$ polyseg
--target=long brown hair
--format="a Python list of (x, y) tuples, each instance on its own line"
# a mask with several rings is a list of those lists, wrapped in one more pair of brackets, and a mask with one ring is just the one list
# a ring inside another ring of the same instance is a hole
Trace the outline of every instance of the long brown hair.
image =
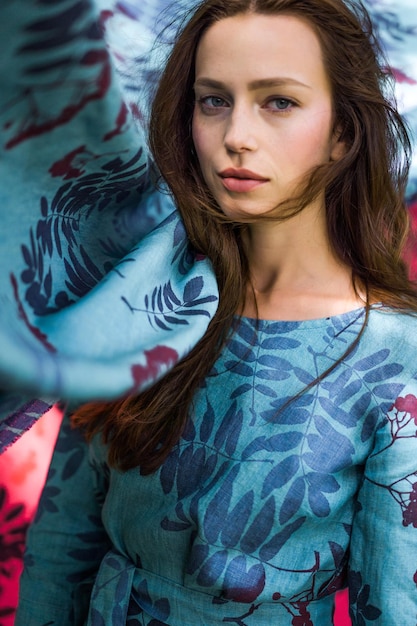
[(301, 211), (325, 189), (327, 224), (330, 240), (339, 258), (351, 268), (354, 287), (363, 290), (374, 299), (403, 311), (417, 311), (417, 293), (409, 279), (402, 256), (409, 229), (404, 196), (409, 164), (410, 144), (405, 126), (396, 108), (392, 93), (392, 81), (366, 11), (355, 2), (333, 0), (205, 0), (198, 7), (178, 35), (160, 82), (152, 108), (150, 127), (150, 146), (158, 169), (171, 190), (193, 248), (211, 259), (218, 282), (220, 296), (218, 310), (204, 336), (191, 352), (160, 381), (146, 392), (111, 403), (92, 403), (80, 408), (73, 419), (74, 424), (83, 427), (89, 439), (100, 432), (109, 447), (109, 462), (123, 470), (139, 466), (143, 474), (151, 473), (161, 465), (183, 432), (197, 388), (209, 373), (231, 329), (233, 317), (243, 306), (249, 276), (242, 235), (247, 225), (233, 223), (224, 216), (205, 185), (194, 149), (191, 130), (194, 101), (193, 87), (196, 49), (203, 33), (216, 21), (243, 13), (290, 14), (307, 21), (319, 37), (325, 65), (332, 88), (335, 124), (346, 147), (346, 154), (337, 161), (318, 167), (311, 174), (296, 199), (282, 205), (282, 220)]

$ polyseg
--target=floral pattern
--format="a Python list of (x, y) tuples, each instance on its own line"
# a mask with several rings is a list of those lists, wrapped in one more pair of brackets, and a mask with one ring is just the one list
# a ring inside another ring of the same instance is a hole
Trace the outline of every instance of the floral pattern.
[(359, 626), (366, 626), (367, 623), (378, 620), (381, 615), (380, 609), (368, 603), (370, 592), (370, 588), (369, 584), (362, 585), (362, 577), (360, 572), (352, 572), (351, 570), (349, 577), (349, 584), (351, 599), (351, 614), (355, 624)]
[[(4, 131), (0, 148), (1, 204), (14, 209), (2, 213), (3, 242), (0, 248), (3, 271), (0, 280), (0, 387), (11, 391), (0, 400), (0, 449), (4, 449), (45, 410), (30, 395), (83, 401), (98, 397), (109, 398), (147, 386), (184, 355), (203, 333), (216, 308), (217, 291), (210, 264), (187, 251), (187, 292), (177, 245), (188, 246), (180, 224), (173, 237), (164, 240), (159, 230), (158, 245), (163, 253), (156, 260), (151, 250), (146, 254), (148, 234), (174, 210), (169, 195), (155, 191), (152, 182), (153, 172), (142, 127), (147, 117), (151, 88), (157, 79), (179, 13), (194, 7), (194, 0), (181, 0), (174, 10), (165, 2), (60, 0), (52, 4), (44, 0), (5, 0), (0, 9), (1, 23), (6, 25), (2, 38), (3, 58), (0, 122)], [(366, 2), (390, 57), (403, 110), (412, 127), (416, 121), (415, 25), (406, 0), (393, 11), (375, 0)], [(158, 367), (148, 366), (150, 352), (165, 349), (170, 353)], [(411, 204), (417, 192), (415, 167), (407, 191)], [(125, 348), (122, 329), (133, 325), (135, 332)], [(152, 45), (157, 32), (163, 32), (156, 47)], [(108, 362), (103, 368), (102, 356), (105, 352)], [(144, 367), (139, 378), (131, 374)], [(151, 235), (153, 253), (158, 248)], [(108, 327), (116, 329), (109, 337)]]
[[(403, 523), (412, 509), (417, 471), (417, 432), (414, 416), (417, 403), (417, 374), (413, 368), (415, 318), (374, 306), (360, 345), (324, 380), (297, 396), (317, 375), (340, 357), (358, 333), (364, 318), (363, 309), (328, 319), (305, 322), (238, 321), (227, 345), (195, 399), (194, 409), (182, 438), (158, 472), (144, 477), (137, 468), (123, 474), (107, 467), (105, 446), (97, 438), (88, 451), (78, 433), (63, 427), (36, 521), (31, 533), (17, 626), (39, 613), (53, 621), (56, 611), (43, 592), (58, 575), (53, 562), (58, 561), (69, 592), (59, 594), (59, 606), (72, 610), (72, 597), (79, 597), (78, 584), (87, 576), (92, 591), (87, 625), (158, 624), (181, 625), (200, 618), (202, 624), (229, 623), (250, 626), (267, 624), (331, 626), (335, 592), (349, 584), (351, 620), (354, 626), (390, 624), (396, 619), (405, 623), (417, 603), (416, 570), (417, 531), (412, 523)], [(395, 570), (396, 596), (386, 593)], [(59, 624), (73, 624), (62, 609)], [(389, 552), (384, 543), (388, 532), (391, 538)], [(73, 536), (68, 546), (64, 528)], [(55, 539), (51, 529), (61, 528)]]
[[(179, 13), (193, 6), (194, 0), (177, 2), (133, 0), (3, 0), (0, 7), (2, 56), (0, 105), (1, 141), (0, 178), (1, 221), (0, 236), (0, 385), (0, 451), (12, 444), (61, 396), (78, 401), (98, 396), (106, 397), (145, 387), (175, 363), (201, 336), (216, 307), (216, 290), (209, 263), (193, 255), (180, 223), (173, 217), (158, 231), (157, 240), (147, 235), (174, 210), (169, 196), (152, 190), (152, 170), (142, 128), (147, 116), (149, 97), (162, 65), (158, 50), (164, 54)], [(273, 500), (281, 488), (288, 489), (288, 498), (277, 510), (281, 524), (293, 524), (306, 502), (317, 518), (329, 519), (332, 499), (340, 494), (338, 479), (331, 475), (331, 459), (318, 452), (322, 441), (335, 433), (343, 443), (342, 422), (330, 423), (327, 416), (339, 414), (328, 402), (324, 408), (328, 426), (316, 419), (317, 431), (309, 437), (305, 453), (297, 454), (295, 441), (258, 438), (246, 452), (250, 463), (260, 452), (283, 453), (291, 445), (281, 467), (265, 478), (265, 513), (271, 516)], [(384, 42), (397, 83), (399, 102), (412, 128), (417, 128), (415, 14), (413, 0), (400, 0), (394, 7), (381, 0), (367, 0), (366, 4)], [(416, 528), (416, 476), (413, 472), (386, 482), (381, 489), (400, 507), (404, 529)], [(270, 400), (261, 419), (272, 424), (276, 414), (273, 375), (298, 375), (281, 361), (278, 366), (265, 361), (257, 372), (256, 393)], [(243, 364), (242, 337), (237, 338), (229, 359), (242, 377), (227, 417), (239, 426), (238, 403), (255, 391), (249, 382), (254, 361)], [(398, 397), (388, 418), (395, 434), (395, 449), (404, 442), (415, 417), (413, 393)], [(239, 560), (227, 564), (228, 599), (237, 602), (243, 593), (233, 586), (233, 571), (240, 570), (251, 582), (243, 595), (255, 598), (264, 581), (260, 568), (245, 569)], [(297, 626), (312, 622), (306, 598), (294, 599), (288, 614)], [(367, 412), (362, 435), (368, 442), (375, 435), (376, 413), (366, 408), (366, 394), (362, 401)], [(417, 194), (417, 172), (415, 159), (407, 193), (414, 220)], [(180, 528), (190, 520), (178, 509), (167, 522)], [(313, 478), (320, 473), (314, 465), (317, 454), (327, 465), (319, 483)], [(224, 450), (237, 446), (238, 435), (228, 430)], [(140, 588), (142, 603), (155, 604), (145, 583)], [(300, 421), (308, 406), (301, 397), (294, 413)], [(241, 615), (244, 622), (258, 610), (256, 602)], [(341, 563), (342, 551), (332, 543), (335, 565)], [(165, 604), (162, 613), (156, 613), (154, 624), (168, 619)], [(176, 471), (186, 481), (183, 465), (188, 457), (184, 454)], [(356, 391), (352, 380), (345, 383), (344, 394)], [(250, 499), (246, 495), (234, 512), (239, 514)], [(0, 620), (12, 609), (0, 603)], [(203, 453), (195, 448), (191, 458), (198, 462)], [(343, 459), (353, 458), (346, 441)], [(156, 31), (165, 34), (152, 49)], [(310, 377), (300, 371), (300, 382), (306, 385)], [(301, 477), (297, 473), (309, 461), (308, 472)], [(205, 472), (215, 457), (206, 454)], [(204, 418), (210, 423), (210, 410), (207, 405)], [(175, 493), (178, 479), (166, 495)], [(137, 329), (127, 338), (125, 328)], [(288, 481), (281, 486), (280, 470)], [(10, 552), (3, 544), (0, 557)], [(134, 344), (138, 350), (126, 360)], [(415, 273), (415, 254), (410, 260)], [(108, 311), (116, 313), (113, 324)], [(161, 251), (156, 263), (154, 253)]]
[[(84, 0), (60, 0), (52, 4), (43, 0), (22, 0), (19, 4), (6, 0), (0, 8), (1, 23), (7, 25), (2, 37), (7, 72), (2, 71), (0, 122), (4, 131), (1, 144), (2, 206), (19, 206), (19, 219), (11, 224), (3, 211), (1, 232), (8, 235), (0, 249), (2, 264), (0, 322), (0, 385), (11, 392), (0, 397), (0, 449), (4, 449), (51, 405), (34, 402), (30, 394), (55, 399), (63, 397), (79, 401), (100, 397), (112, 397), (147, 386), (182, 357), (203, 334), (217, 306), (217, 287), (209, 261), (193, 254), (168, 194), (156, 192), (151, 184), (152, 171), (142, 126), (147, 104), (142, 100), (141, 111), (128, 74), (133, 72), (131, 61), (136, 63), (144, 80), (156, 81), (158, 66), (149, 53), (157, 27), (155, 20), (164, 7), (164, 0), (140, 6), (109, 2), (102, 5)], [(121, 50), (120, 36), (116, 37), (112, 26), (118, 21), (122, 29), (139, 28), (141, 36), (131, 35), (137, 42), (135, 59), (131, 59), (132, 47)], [(25, 189), (26, 199), (16, 200), (14, 189)], [(120, 330), (109, 341), (108, 325)], [(156, 241), (149, 233), (161, 224)], [(95, 365), (106, 354), (107, 365)], [(125, 327), (133, 330), (127, 342)], [(9, 182), (10, 171), (14, 172), (14, 183)]]

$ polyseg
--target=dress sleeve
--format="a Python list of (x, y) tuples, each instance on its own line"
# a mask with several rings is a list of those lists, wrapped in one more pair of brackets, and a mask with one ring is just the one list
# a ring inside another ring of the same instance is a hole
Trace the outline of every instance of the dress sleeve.
[(349, 577), (350, 612), (353, 626), (390, 626), (394, 624), (415, 625), (417, 616), (417, 381), (415, 378), (396, 400), (387, 413), (386, 418), (376, 433), (374, 447), (366, 463), (363, 482), (358, 497), (357, 508), (352, 531)]
[(35, 521), (29, 529), (24, 570), (21, 580), (19, 606), (15, 626), (83, 626), (87, 616), (91, 589), (100, 563), (109, 546), (109, 541), (101, 521), (101, 510), (107, 486), (106, 466), (101, 466), (89, 457), (88, 447), (80, 433), (69, 426), (68, 419), (64, 417), (64, 422), (59, 435), (46, 484), (43, 491)]

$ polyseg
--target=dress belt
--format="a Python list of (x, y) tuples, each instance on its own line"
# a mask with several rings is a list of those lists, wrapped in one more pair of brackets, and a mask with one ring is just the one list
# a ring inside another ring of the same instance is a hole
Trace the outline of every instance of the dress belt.
[[(177, 583), (136, 566), (129, 558), (114, 550), (107, 553), (102, 562), (92, 592), (88, 618), (86, 626), (125, 626), (132, 619), (132, 624), (137, 624), (140, 616), (140, 623), (146, 625), (150, 622), (168, 626), (206, 626), (222, 624), (239, 624), (247, 626), (269, 626), (273, 623), (288, 626), (298, 623), (294, 618), (298, 619), (300, 623), (310, 623), (316, 626), (333, 626), (332, 614), (334, 603), (333, 595), (306, 603), (301, 602), (293, 603), (275, 601), (267, 602), (242, 603), (223, 599)], [(301, 622), (309, 613), (311, 621)]]

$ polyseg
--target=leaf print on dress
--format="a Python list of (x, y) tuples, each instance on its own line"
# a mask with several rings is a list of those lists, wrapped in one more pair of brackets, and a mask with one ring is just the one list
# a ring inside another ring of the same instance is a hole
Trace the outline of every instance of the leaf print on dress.
[(298, 431), (287, 431), (269, 437), (262, 435), (252, 440), (243, 450), (242, 455), (242, 459), (249, 459), (254, 457), (259, 452), (283, 452), (291, 450), (299, 446), (304, 437), (303, 433)]
[(229, 512), (225, 521), (224, 527), (221, 533), (221, 544), (228, 548), (232, 548), (237, 546), (243, 534), (252, 513), (254, 502), (254, 493), (252, 489), (243, 495), (236, 504)]
[[(149, 322), (152, 327), (156, 326), (164, 330), (170, 331), (174, 329), (176, 325), (187, 325), (191, 322), (186, 318), (199, 315), (210, 317), (210, 313), (206, 310), (202, 308), (195, 308), (207, 303), (217, 301), (217, 296), (207, 296), (199, 298), (204, 286), (204, 281), (202, 276), (198, 276), (189, 280), (185, 285), (181, 295), (174, 292), (171, 281), (163, 285), (155, 286), (150, 297), (147, 293), (144, 298), (144, 308), (147, 313)], [(132, 312), (139, 310), (131, 305), (124, 299)]]
[[(10, 102), (5, 126), (8, 131), (7, 149), (11, 149), (23, 142), (49, 132), (58, 127), (67, 124), (92, 101), (99, 100), (105, 96), (111, 84), (111, 70), (109, 54), (101, 38), (98, 16), (91, 8), (91, 4), (83, 0), (73, 1), (69, 6), (67, 1), (57, 0), (53, 3), (40, 3), (31, 11), (25, 12), (20, 28), (26, 33), (30, 33), (30, 38), (26, 35), (26, 43), (18, 49), (14, 69), (20, 74), (17, 84), (22, 86)], [(22, 122), (22, 107), (26, 108), (24, 124)], [(62, 89), (64, 73), (67, 89)], [(47, 4), (48, 11), (43, 12), (42, 4)], [(45, 50), (49, 53), (48, 62), (45, 62)]]
[[(212, 314), (207, 308), (201, 306), (218, 301), (217, 295), (209, 295), (200, 297), (205, 288), (204, 276), (200, 274), (191, 278), (184, 283), (176, 277), (174, 282), (179, 286), (175, 289), (172, 281), (170, 280), (163, 284), (154, 285), (151, 292), (144, 295), (142, 304), (134, 304), (123, 296), (122, 300), (132, 313), (139, 312), (145, 312), (150, 325), (154, 330), (174, 331), (178, 325), (188, 326), (193, 322), (192, 318), (198, 316), (210, 318)], [(205, 260), (204, 256), (195, 253), (187, 239), (182, 221), (176, 220), (172, 244), (172, 255), (169, 260), (171, 265), (175, 265), (174, 272), (185, 277), (198, 262)], [(177, 218), (173, 212), (164, 222), (164, 224), (170, 223)], [(158, 233), (158, 227), (153, 233)], [(162, 260), (166, 262), (166, 257)]]
[[(331, 494), (337, 492), (340, 487), (333, 473), (352, 464), (354, 448), (348, 438), (337, 431), (324, 419), (316, 415), (313, 421), (317, 431), (309, 433), (306, 437), (300, 433), (294, 433), (298, 436), (293, 436), (291, 432), (287, 432), (289, 448), (298, 446), (304, 439), (308, 445), (305, 452), (289, 455), (274, 465), (267, 475), (264, 481), (261, 494), (264, 499), (276, 489), (280, 489), (287, 486), (287, 494), (283, 497), (278, 520), (283, 524), (287, 522), (297, 513), (304, 501), (306, 494), (309, 507), (313, 514), (318, 517), (327, 517), (330, 512), (330, 504), (325, 494)], [(283, 451), (282, 444), (285, 439), (285, 435), (277, 436), (277, 441), (280, 445), (275, 449)], [(259, 445), (265, 446), (265, 442), (260, 440)], [(303, 471), (302, 476), (298, 475), (301, 467)]]
[[(164, 626), (170, 614), (170, 604), (168, 598), (159, 598), (154, 601), (150, 596), (146, 579), (143, 579), (138, 586), (132, 587), (127, 614), (127, 626), (143, 626), (143, 615), (152, 616), (151, 620), (147, 622), (147, 626)], [(121, 626), (116, 622), (114, 626)], [(141, 617), (140, 621), (135, 618)]]
[[(22, 255), (26, 266), (20, 277), (22, 283), (25, 287), (25, 300), (36, 315), (43, 315), (54, 312), (69, 305), (92, 289), (127, 251), (131, 244), (130, 239), (125, 241), (125, 249), (119, 249), (115, 242), (99, 240), (92, 243), (95, 259), (81, 242), (79, 234), (80, 230), (90, 227), (102, 218), (101, 212), (112, 203), (115, 208), (111, 216), (116, 219), (117, 210), (121, 210), (127, 198), (141, 193), (147, 182), (146, 163), (141, 149), (126, 162), (118, 157), (110, 161), (97, 157), (97, 171), (61, 186), (56, 193), (50, 205), (44, 196), (40, 200), (42, 216), (35, 229), (31, 228), (29, 232), (29, 244), (22, 244)], [(55, 285), (54, 268), (58, 259), (63, 261), (66, 273), (65, 290), (56, 290)], [(117, 232), (113, 238), (122, 241), (126, 233)], [(93, 246), (98, 244), (99, 254)]]
[[(327, 494), (332, 494), (338, 491), (340, 487), (333, 474), (350, 466), (355, 450), (344, 429), (354, 427), (362, 419), (362, 440), (366, 440), (374, 431), (377, 423), (381, 416), (381, 411), (375, 406), (368, 410), (372, 397), (382, 397), (381, 407), (385, 406), (384, 398), (388, 396), (388, 386), (391, 394), (403, 388), (394, 381), (373, 386), (373, 396), (368, 389), (369, 383), (379, 383), (383, 377), (393, 378), (402, 372), (402, 365), (386, 362), (390, 354), (389, 350), (380, 350), (366, 358), (358, 361), (351, 366), (343, 364), (341, 373), (323, 381), (307, 394), (302, 394), (293, 401), (289, 398), (287, 407), (282, 411), (279, 401), (272, 401), (271, 406), (276, 407), (277, 411), (262, 412), (262, 417), (282, 423), (313, 422), (315, 430), (310, 427), (306, 439), (308, 446), (304, 447), (299, 463), (297, 456), (290, 456), (280, 462), (279, 466), (272, 469), (268, 477), (272, 484), (269, 488), (264, 484), (264, 497), (273, 488), (280, 488), (288, 483), (288, 491), (282, 502), (279, 517), (281, 523), (286, 523), (298, 512), (306, 496), (311, 510), (317, 517), (327, 517), (330, 513), (330, 502)], [(321, 407), (320, 415), (313, 415), (317, 401)], [(297, 475), (301, 463), (303, 468), (303, 477)], [(352, 408), (350, 404), (353, 398), (357, 397)], [(312, 353), (315, 360), (320, 353)], [(357, 377), (356, 370), (361, 372), (361, 377)], [(348, 411), (342, 406), (345, 401)], [(304, 405), (310, 409), (300, 409)]]
[(393, 405), (392, 410), (388, 414), (388, 418), (391, 423), (391, 432), (393, 441), (399, 438), (405, 437), (408, 438), (416, 436), (417, 432), (413, 434), (403, 435), (399, 432), (403, 430), (413, 421), (417, 429), (417, 398), (412, 394), (408, 394), (404, 397), (398, 397)]
[[(309, 607), (311, 599), (315, 597), (315, 585), (314, 572), (318, 571), (320, 564), (319, 556), (316, 553), (315, 562), (311, 569), (312, 575), (310, 587), (302, 591), (286, 601), (282, 601), (281, 593), (277, 592), (273, 594), (272, 600), (280, 603), (282, 607), (286, 610), (291, 619), (291, 626), (314, 626), (310, 616)], [(223, 618), (224, 623), (236, 624), (238, 626), (256, 626), (256, 612), (263, 604), (252, 604), (248, 611), (240, 615), (232, 617), (231, 616)], [(255, 622), (252, 619), (253, 615)]]
[(247, 560), (243, 555), (239, 555), (230, 561), (225, 572), (222, 597), (236, 602), (249, 603), (253, 602), (262, 592), (265, 586), (265, 569), (261, 563), (250, 566), (247, 565)]
[[(403, 510), (403, 525), (406, 526), (412, 525), (413, 527), (417, 529), (417, 480), (411, 486), (412, 491), (409, 494), (409, 499), (408, 503), (404, 503), (405, 507)], [(416, 476), (417, 479), (417, 473)]]
[(307, 439), (310, 451), (303, 454), (303, 461), (312, 469), (321, 473), (328, 473), (337, 472), (346, 467), (350, 466), (355, 449), (348, 437), (344, 435), (334, 428), (329, 422), (319, 415), (314, 417), (314, 425), (318, 431), (307, 435)]
[(131, 371), (134, 384), (133, 389), (143, 388), (144, 383), (155, 380), (159, 377), (162, 370), (170, 368), (178, 361), (179, 355), (172, 347), (158, 345), (149, 350), (145, 350), (143, 355), (146, 360), (146, 364), (136, 364), (131, 366)]
[[(259, 604), (252, 604), (248, 610), (244, 614), (237, 617), (224, 617), (222, 622), (231, 624), (235, 624), (238, 626), (246, 626), (254, 622), (250, 619), (254, 614), (256, 620), (256, 612), (261, 605)], [(248, 619), (250, 621), (245, 621)]]
[(298, 471), (300, 466), (300, 459), (298, 455), (291, 455), (274, 465), (266, 477), (263, 484), (261, 495), (262, 499), (266, 497), (276, 489), (279, 489), (287, 484), (295, 475)]
[[(398, 397), (387, 414), (386, 419), (389, 425), (391, 437), (390, 441), (384, 447), (373, 454), (370, 458), (377, 457), (382, 455), (398, 442), (417, 439), (417, 397), (411, 393), (406, 395)], [(416, 471), (406, 475), (388, 484), (376, 482), (369, 476), (365, 474), (365, 479), (388, 492), (401, 507), (404, 526), (412, 526), (417, 529), (417, 468)]]
[(368, 603), (371, 589), (368, 584), (363, 584), (361, 573), (356, 571), (350, 571), (348, 575), (349, 577), (349, 587), (350, 605), (349, 612), (355, 626), (366, 626), (367, 622), (377, 621), (381, 614), (381, 610), (373, 605)]
[(291, 396), (285, 396), (269, 403), (272, 409), (260, 412), (260, 416), (267, 422), (270, 423), (287, 424), (292, 425), (299, 424), (303, 424), (309, 420), (311, 415), (311, 412), (309, 408), (315, 399), (314, 395), (310, 393), (305, 393), (295, 398)]
[[(207, 400), (206, 411), (199, 429), (207, 446), (198, 445), (188, 434), (173, 451), (160, 471), (160, 480), (165, 494), (176, 488), (179, 500), (175, 508), (177, 520), (164, 518), (161, 525), (168, 531), (185, 531), (195, 524), (201, 524), (198, 538), (194, 540), (187, 564), (187, 574), (193, 576), (197, 585), (207, 588), (221, 588), (224, 598), (247, 598), (248, 603), (254, 601), (263, 588), (265, 579), (264, 559), (260, 552), (266, 544), (265, 556), (272, 560), (293, 534), (301, 527), (305, 518), (297, 520), (274, 535), (273, 530), (276, 517), (275, 499), (271, 496), (262, 503), (256, 515), (254, 509), (254, 493), (250, 488), (236, 499), (235, 491), (240, 469), (239, 458), (233, 459), (243, 422), (241, 413), (234, 400), (226, 411), (220, 423), (215, 423), (212, 405)], [(263, 439), (261, 446), (257, 449), (267, 453), (292, 447), (300, 441), (300, 434), (295, 433)], [(237, 558), (236, 552), (230, 552), (231, 547), (241, 553), (241, 558)], [(200, 501), (205, 510), (197, 513)], [(257, 452), (254, 447), (252, 457)], [(246, 459), (250, 463), (256, 460)], [(188, 471), (193, 466), (193, 472)]]

